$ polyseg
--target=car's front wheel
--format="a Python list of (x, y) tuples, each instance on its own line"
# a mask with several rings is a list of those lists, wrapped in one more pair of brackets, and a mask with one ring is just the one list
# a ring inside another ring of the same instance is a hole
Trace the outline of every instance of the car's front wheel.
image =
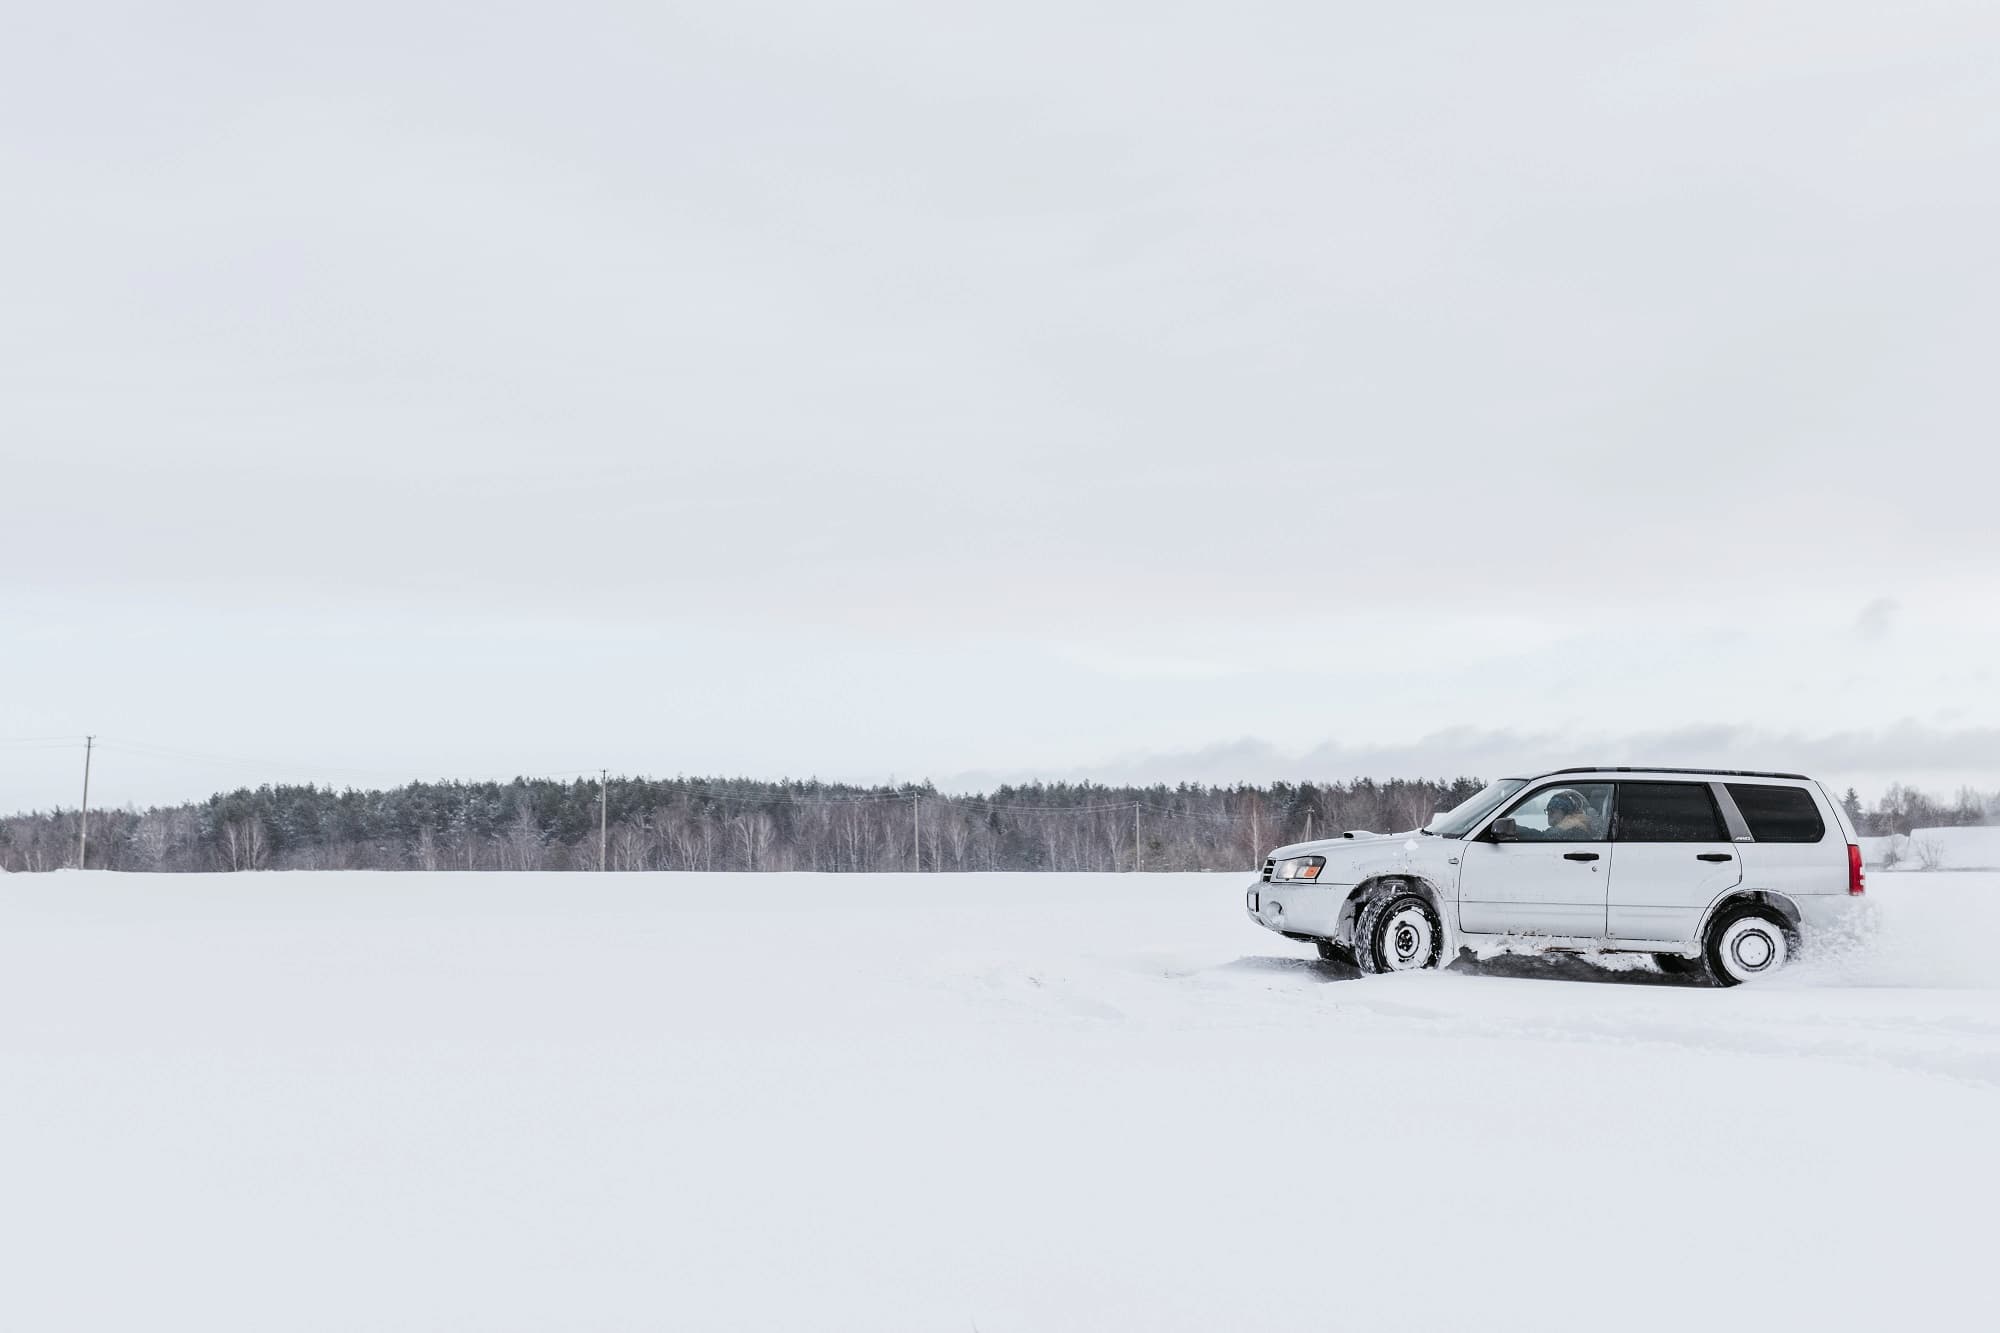
[(1356, 963), (1365, 974), (1420, 970), (1437, 967), (1442, 953), (1444, 929), (1428, 897), (1399, 880), (1381, 886), (1370, 896), (1357, 921), (1355, 945)]

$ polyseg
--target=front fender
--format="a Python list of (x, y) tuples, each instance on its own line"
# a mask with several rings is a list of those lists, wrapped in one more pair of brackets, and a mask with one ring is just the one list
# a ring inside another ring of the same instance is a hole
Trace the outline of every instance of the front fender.
[(1442, 847), (1438, 839), (1415, 836), (1406, 839), (1385, 840), (1359, 848), (1337, 862), (1330, 857), (1322, 880), (1356, 886), (1385, 877), (1402, 876), (1424, 881), (1443, 901), (1456, 893), (1457, 842), (1449, 841)]
[(1351, 946), (1356, 943), (1355, 928), (1361, 907), (1372, 893), (1392, 882), (1408, 885), (1428, 898), (1441, 926), (1442, 934), (1440, 966), (1448, 965), (1457, 955), (1462, 945), (1451, 895), (1427, 877), (1404, 870), (1395, 870), (1372, 876), (1356, 884), (1350, 891), (1339, 917), (1337, 939)]

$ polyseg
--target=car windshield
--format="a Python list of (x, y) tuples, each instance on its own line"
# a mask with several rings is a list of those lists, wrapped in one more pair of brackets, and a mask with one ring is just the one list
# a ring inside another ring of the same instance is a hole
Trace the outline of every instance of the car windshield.
[(1525, 786), (1526, 779), (1507, 778), (1492, 782), (1468, 799), (1433, 821), (1426, 827), (1426, 831), (1438, 836), (1454, 838), (1461, 837), (1502, 802)]

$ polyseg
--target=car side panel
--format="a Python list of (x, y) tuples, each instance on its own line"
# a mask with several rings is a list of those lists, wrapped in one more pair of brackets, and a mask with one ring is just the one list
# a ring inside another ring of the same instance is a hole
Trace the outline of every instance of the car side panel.
[(1805, 788), (1813, 797), (1825, 829), (1818, 843), (1749, 842), (1736, 844), (1743, 857), (1743, 889), (1773, 892), (1794, 900), (1806, 896), (1847, 895), (1848, 880), (1847, 843), (1844, 823), (1818, 782), (1775, 784)]
[(1712, 901), (1740, 883), (1743, 845), (1727, 843), (1670, 842), (1617, 842), (1609, 886), (1607, 933), (1616, 939), (1693, 940)]
[(1458, 925), (1465, 932), (1488, 934), (1536, 934), (1601, 938), (1605, 927), (1606, 901), (1614, 845), (1609, 842), (1471, 842), (1465, 843), (1459, 882)]

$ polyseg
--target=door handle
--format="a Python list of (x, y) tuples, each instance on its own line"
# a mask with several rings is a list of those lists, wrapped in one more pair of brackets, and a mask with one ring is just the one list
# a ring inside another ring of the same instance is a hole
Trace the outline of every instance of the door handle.
[(1697, 853), (1697, 859), (1707, 862), (1725, 862), (1733, 859), (1733, 855), (1725, 853)]
[(1564, 859), (1574, 861), (1585, 862), (1600, 860), (1600, 854), (1593, 852), (1572, 852), (1564, 854)]

